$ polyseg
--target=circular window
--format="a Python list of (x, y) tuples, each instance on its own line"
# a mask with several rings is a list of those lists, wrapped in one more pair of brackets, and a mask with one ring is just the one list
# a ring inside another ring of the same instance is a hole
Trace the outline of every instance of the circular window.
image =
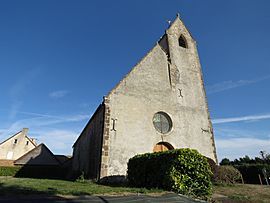
[(164, 134), (169, 132), (171, 130), (172, 126), (172, 121), (168, 114), (167, 114), (163, 112), (159, 112), (155, 114), (153, 118), (153, 122), (155, 129), (159, 132)]

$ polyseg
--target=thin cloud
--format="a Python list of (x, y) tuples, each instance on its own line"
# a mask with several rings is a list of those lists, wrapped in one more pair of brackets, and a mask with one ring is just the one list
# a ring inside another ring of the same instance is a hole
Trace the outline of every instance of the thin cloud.
[(251, 157), (259, 156), (259, 152), (263, 150), (269, 151), (268, 150), (270, 147), (270, 139), (263, 139), (247, 137), (243, 137), (245, 138), (225, 138), (227, 139), (216, 138), (216, 144), (218, 155), (219, 161), (224, 158), (228, 158), (231, 160), (242, 157), (246, 155), (250, 156)]
[[(19, 111), (16, 113), (27, 115), (28, 118), (18, 120), (12, 123), (5, 128), (0, 129), (0, 142), (20, 131), (22, 128), (27, 127), (29, 128), (29, 136), (37, 139), (37, 142), (46, 144), (54, 153), (63, 154), (72, 154), (72, 146), (74, 142), (81, 132), (83, 123), (90, 118), (90, 115), (83, 114), (65, 115), (52, 115), (40, 113), (28, 112), (23, 111)], [(65, 127), (62, 125), (65, 124)]]
[(23, 103), (22, 97), (23, 98), (24, 98), (23, 95), (26, 91), (27, 88), (41, 72), (43, 70), (40, 68), (35, 68), (25, 72), (20, 78), (16, 80), (10, 88), (9, 91), (9, 95), (11, 102), (11, 106), (9, 114), (9, 117), (10, 119), (15, 118), (16, 115), (18, 110), (19, 110)]
[(28, 112), (22, 111), (18, 111), (18, 113), (27, 115), (41, 117), (48, 118), (52, 118), (65, 121), (66, 122), (76, 121), (80, 121), (90, 118), (90, 116), (86, 114), (80, 114), (65, 116), (58, 116), (47, 114), (40, 113)]
[(266, 138), (270, 137), (268, 135), (269, 132), (268, 131), (260, 130), (252, 130), (245, 128), (241, 128), (229, 127), (227, 126), (225, 127), (221, 125), (221, 126), (216, 125), (214, 129), (214, 134), (225, 139), (226, 138), (230, 139), (233, 138), (238, 138), (251, 137), (255, 138), (258, 137), (262, 138)]
[(54, 130), (50, 130), (35, 132), (35, 133), (37, 136), (36, 137), (40, 143), (42, 143), (46, 144), (49, 148), (51, 150), (56, 154), (67, 154), (71, 155), (72, 151), (72, 146), (76, 139), (79, 135), (79, 132), (72, 130), (52, 129)]
[(60, 91), (55, 91), (50, 93), (49, 96), (54, 99), (58, 99), (63, 97), (67, 95), (69, 92), (66, 90), (58, 90)]
[(230, 81), (226, 81), (219, 83), (208, 86), (206, 86), (206, 89), (208, 94), (212, 94), (220, 92), (231, 89), (239, 87), (244, 86), (255, 83), (269, 79), (270, 79), (270, 75), (269, 75), (262, 77), (251, 80), (246, 80)]
[(239, 117), (223, 118), (216, 119), (212, 119), (212, 123), (214, 124), (229, 123), (235, 122), (250, 121), (257, 121), (261, 120), (270, 119), (270, 114), (265, 114), (263, 115), (254, 115)]
[(49, 115), (37, 114), (40, 116), (37, 116), (25, 119), (18, 120), (9, 125), (10, 126), (4, 129), (1, 129), (0, 135), (1, 133), (1, 140), (8, 137), (21, 130), (22, 128), (27, 127), (30, 129), (38, 129), (38, 131), (46, 127), (54, 128), (58, 124), (69, 123), (73, 123), (83, 121), (89, 119), (89, 115), (79, 114), (75, 115), (61, 116), (53, 116)]

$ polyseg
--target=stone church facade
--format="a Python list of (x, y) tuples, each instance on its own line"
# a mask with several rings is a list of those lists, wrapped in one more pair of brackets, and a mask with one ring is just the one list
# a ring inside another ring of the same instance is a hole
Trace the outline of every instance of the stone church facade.
[(156, 44), (146, 55), (122, 80), (122, 81), (105, 96), (102, 103), (97, 109), (73, 146), (73, 170), (83, 172), (89, 178), (99, 179), (107, 176), (122, 175), (126, 175), (128, 159), (135, 155), (148, 152), (168, 150), (178, 148), (190, 148), (197, 149), (199, 152), (217, 162), (213, 131), (208, 109), (201, 68), (195, 41), (179, 17), (179, 15)]

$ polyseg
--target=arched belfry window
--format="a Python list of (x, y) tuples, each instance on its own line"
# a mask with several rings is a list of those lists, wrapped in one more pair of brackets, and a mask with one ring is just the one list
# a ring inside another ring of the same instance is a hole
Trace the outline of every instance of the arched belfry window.
[(188, 48), (186, 39), (185, 39), (183, 35), (181, 35), (178, 40), (179, 44), (179, 46), (183, 47), (184, 48)]

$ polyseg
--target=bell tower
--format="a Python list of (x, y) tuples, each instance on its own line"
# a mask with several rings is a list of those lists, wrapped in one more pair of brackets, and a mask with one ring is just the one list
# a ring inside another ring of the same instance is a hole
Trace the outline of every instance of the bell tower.
[[(200, 125), (201, 132), (198, 135), (198, 129), (196, 133), (198, 136), (202, 136), (197, 139), (211, 139), (213, 152), (215, 161), (217, 162), (216, 149), (215, 145), (212, 125), (208, 108), (207, 99), (205, 91), (202, 72), (199, 57), (198, 55), (196, 42), (180, 18), (178, 13), (176, 19), (171, 23), (163, 36), (158, 42), (164, 52), (166, 53), (168, 66), (168, 74), (171, 90), (178, 104), (179, 114), (185, 114), (186, 119), (190, 119), (196, 115), (194, 122), (191, 120), (189, 126), (186, 128), (194, 128), (194, 125)], [(189, 133), (194, 130), (188, 129)]]

